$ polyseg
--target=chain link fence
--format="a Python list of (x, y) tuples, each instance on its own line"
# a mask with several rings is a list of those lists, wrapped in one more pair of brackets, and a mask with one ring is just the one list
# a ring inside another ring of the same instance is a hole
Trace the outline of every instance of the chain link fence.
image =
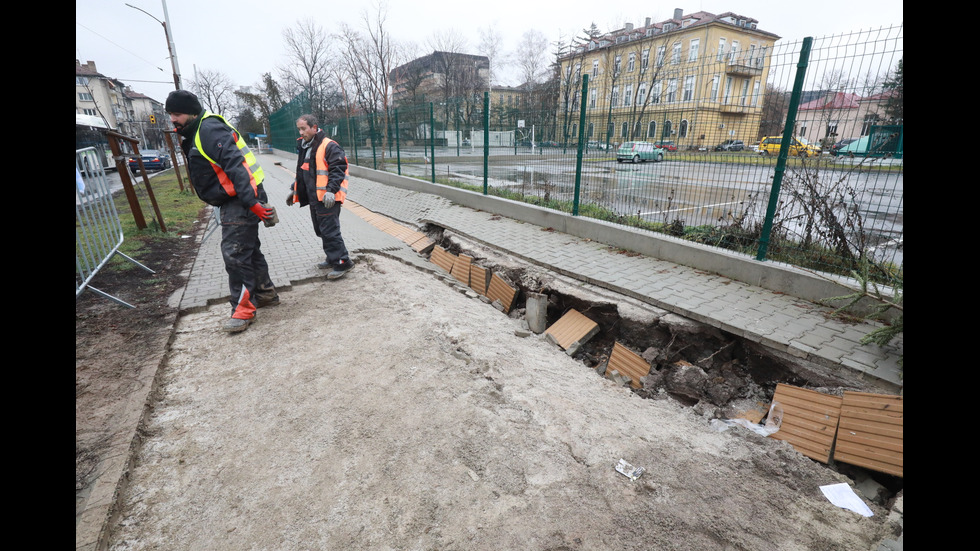
[[(352, 117), (323, 125), (346, 149), (353, 164), (532, 203), (560, 211), (648, 229), (749, 255), (759, 259), (846, 275), (868, 259), (879, 282), (903, 276), (903, 149), (902, 84), (903, 27), (899, 26), (751, 49), (653, 46), (633, 52), (611, 49), (607, 57), (589, 64), (585, 57), (566, 56), (549, 84), (517, 89), (507, 98), (496, 90), (448, 100), (404, 102), (386, 112)], [(290, 143), (275, 146), (292, 151), (298, 110), (291, 108), (282, 125)]]

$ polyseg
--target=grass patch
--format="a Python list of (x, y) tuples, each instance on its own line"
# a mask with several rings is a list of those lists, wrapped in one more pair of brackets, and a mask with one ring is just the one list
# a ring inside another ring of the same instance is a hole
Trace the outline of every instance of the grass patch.
[[(118, 251), (141, 262), (148, 252), (173, 244), (164, 242), (180, 239), (195, 232), (201, 212), (205, 205), (188, 186), (186, 174), (183, 178), (185, 189), (181, 191), (174, 168), (153, 176), (150, 186), (163, 222), (161, 227), (146, 187), (141, 177), (133, 177), (137, 201), (147, 226), (139, 230), (130, 204), (124, 191), (115, 192), (113, 199), (124, 239)], [(115, 255), (102, 269), (107, 270), (130, 270), (139, 268), (122, 257)], [(118, 234), (115, 228), (103, 228), (103, 233), (110, 236), (113, 246)], [(82, 255), (85, 244), (76, 243), (76, 256)], [(94, 228), (88, 228), (90, 232), (98, 231)], [(168, 231), (161, 231), (163, 225)], [(79, 227), (76, 219), (76, 229)]]

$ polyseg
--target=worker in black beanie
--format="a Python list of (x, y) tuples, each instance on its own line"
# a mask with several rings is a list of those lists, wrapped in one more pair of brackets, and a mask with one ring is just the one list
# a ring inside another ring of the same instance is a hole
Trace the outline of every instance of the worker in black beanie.
[(188, 164), (188, 170), (195, 191), (202, 200), (217, 208), (222, 230), (221, 250), (229, 280), (232, 314), (222, 327), (223, 331), (234, 333), (244, 331), (255, 321), (255, 309), (279, 304), (279, 296), (270, 278), (268, 264), (260, 249), (258, 226), (260, 221), (272, 226), (275, 211), (267, 207), (268, 197), (262, 185), (264, 173), (239, 133), (221, 116), (203, 109), (197, 96), (187, 90), (177, 90), (169, 94), (165, 106), (176, 131), (182, 138), (181, 146)]

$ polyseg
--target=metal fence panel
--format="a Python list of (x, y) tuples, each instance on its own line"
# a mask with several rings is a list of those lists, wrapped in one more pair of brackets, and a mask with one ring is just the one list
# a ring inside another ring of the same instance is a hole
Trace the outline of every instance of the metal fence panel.
[(98, 151), (91, 147), (76, 151), (76, 298), (87, 289), (124, 306), (133, 306), (90, 285), (91, 281), (114, 255), (120, 255), (151, 273), (155, 272), (118, 251), (124, 240), (123, 231), (113, 199), (108, 181)]

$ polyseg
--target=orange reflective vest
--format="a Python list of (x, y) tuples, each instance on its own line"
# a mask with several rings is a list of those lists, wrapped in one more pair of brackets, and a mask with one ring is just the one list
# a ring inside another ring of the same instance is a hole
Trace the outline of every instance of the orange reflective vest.
[[(325, 195), (328, 191), (329, 177), (329, 165), (326, 158), (326, 151), (329, 145), (336, 142), (324, 136), (315, 153), (315, 162), (316, 166), (315, 175), (315, 187), (318, 201), (322, 202)], [(342, 204), (347, 196), (349, 169), (345, 166), (344, 173), (344, 177), (337, 192), (335, 192), (335, 201)], [(309, 161), (307, 160), (300, 166), (301, 170), (305, 171), (309, 171)]]

